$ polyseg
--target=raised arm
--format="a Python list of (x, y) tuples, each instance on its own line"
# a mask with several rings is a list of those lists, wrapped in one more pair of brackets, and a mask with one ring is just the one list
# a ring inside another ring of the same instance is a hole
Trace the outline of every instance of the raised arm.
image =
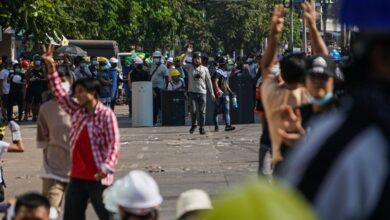
[(80, 107), (70, 96), (64, 87), (63, 87), (61, 78), (60, 78), (56, 69), (55, 64), (53, 57), (53, 52), (54, 48), (51, 44), (47, 46), (48, 47), (43, 46), (43, 50), (42, 59), (45, 62), (48, 69), (48, 77), (54, 93), (59, 104), (64, 111), (71, 115), (73, 115)]
[(317, 28), (316, 23), (316, 13), (315, 9), (312, 5), (311, 1), (307, 1), (307, 2), (302, 3), (302, 8), (304, 12), (304, 17), (306, 21), (309, 31), (312, 44), (312, 54), (315, 55), (321, 55), (328, 56), (328, 50), (326, 45)]
[(277, 44), (280, 37), (280, 34), (284, 26), (284, 9), (282, 5), (276, 5), (273, 14), (271, 22), (270, 32), (269, 34), (267, 47), (264, 53), (262, 60), (261, 66), (262, 70), (262, 74), (263, 80), (269, 78), (273, 77), (272, 70), (272, 68), (274, 64), (276, 59), (277, 49)]

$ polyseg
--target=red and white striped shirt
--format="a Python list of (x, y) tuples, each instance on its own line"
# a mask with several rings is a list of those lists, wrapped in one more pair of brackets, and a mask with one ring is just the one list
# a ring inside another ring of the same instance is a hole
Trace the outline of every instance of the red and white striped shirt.
[(81, 107), (68, 93), (64, 88), (61, 80), (57, 72), (52, 73), (54, 74), (49, 74), (49, 80), (59, 104), (64, 111), (71, 115), (71, 127), (69, 137), (70, 138), (71, 150), (73, 151), (76, 141), (85, 125), (88, 129), (88, 133), (91, 144), (93, 155), (97, 168), (109, 174), (105, 178), (100, 182), (104, 185), (111, 185), (114, 180), (113, 174), (119, 158), (120, 141), (119, 132), (116, 116), (112, 110), (104, 105), (99, 101), (92, 116), (88, 114), (85, 108)]

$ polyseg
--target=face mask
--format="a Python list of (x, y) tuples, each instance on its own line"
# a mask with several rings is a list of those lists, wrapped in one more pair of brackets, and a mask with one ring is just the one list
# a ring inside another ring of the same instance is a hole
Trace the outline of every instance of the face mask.
[(154, 64), (158, 64), (160, 61), (160, 59), (158, 58), (153, 58), (153, 62)]
[(21, 72), (21, 69), (20, 68), (16, 68), (15, 71), (16, 72)]
[(279, 65), (274, 65), (272, 69), (272, 73), (275, 77), (279, 75), (280, 74), (280, 70)]
[(93, 66), (94, 65), (98, 65), (98, 62), (96, 61), (92, 61)]
[(333, 92), (331, 92), (327, 93), (324, 97), (318, 99), (316, 98), (315, 98), (309, 94), (306, 95), (306, 97), (308, 100), (310, 102), (316, 105), (324, 105), (328, 103), (333, 97), (334, 96)]
[(70, 89), (70, 85), (69, 82), (62, 82), (62, 85), (63, 87), (66, 91), (67, 92), (69, 93)]
[(35, 61), (35, 63), (34, 61), (35, 65), (38, 65), (36, 66), (41, 65), (41, 61)]
[(80, 68), (84, 69), (87, 68), (87, 64), (86, 63), (82, 63), (80, 66)]

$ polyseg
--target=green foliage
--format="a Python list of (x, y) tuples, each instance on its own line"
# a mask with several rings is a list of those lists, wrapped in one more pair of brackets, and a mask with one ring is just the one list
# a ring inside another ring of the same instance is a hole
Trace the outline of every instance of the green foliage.
[[(178, 52), (183, 51), (188, 43), (193, 44), (195, 49), (213, 53), (221, 49), (227, 52), (243, 49), (247, 52), (251, 51), (255, 48), (259, 49), (262, 41), (267, 35), (271, 13), (275, 0), (216, 1), (212, 0), (100, 0), (89, 1), (67, 0), (5, 0), (0, 2), (0, 24), (3, 28), (10, 26), (17, 30), (24, 30), (26, 34), (33, 36), (36, 42), (42, 42), (46, 37), (46, 33), (53, 37), (53, 31), (63, 35), (70, 39), (109, 39), (116, 40), (123, 51), (129, 50), (130, 45), (141, 45), (145, 51), (151, 51), (157, 48), (164, 50), (174, 49)], [(300, 45), (299, 17), (295, 14), (295, 45)], [(288, 29), (283, 34), (283, 41), (288, 35)]]

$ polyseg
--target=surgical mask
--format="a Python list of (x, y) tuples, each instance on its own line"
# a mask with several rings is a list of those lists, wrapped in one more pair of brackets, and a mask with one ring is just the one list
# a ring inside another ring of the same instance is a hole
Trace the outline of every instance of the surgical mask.
[(272, 74), (276, 77), (280, 74), (280, 70), (279, 65), (274, 65), (272, 69)]
[(62, 82), (62, 85), (64, 89), (65, 89), (68, 94), (70, 90), (70, 86), (69, 82)]
[(92, 65), (98, 65), (98, 62), (96, 61), (92, 61)]
[(20, 68), (16, 68), (15, 71), (16, 72), (21, 72), (21, 69)]
[(314, 97), (309, 94), (306, 94), (306, 99), (307, 97), (308, 101), (316, 105), (320, 105), (319, 106), (327, 104), (330, 100), (331, 101), (334, 95), (333, 92), (331, 92), (327, 93), (324, 97), (320, 98), (318, 98), (318, 99)]
[(37, 65), (41, 65), (41, 61), (38, 60), (34, 62), (35, 64), (35, 65), (39, 66)]
[(88, 67), (89, 66), (85, 63), (82, 63), (80, 66), (80, 68), (84, 69)]
[(153, 63), (156, 64), (160, 63), (160, 58), (153, 58)]

